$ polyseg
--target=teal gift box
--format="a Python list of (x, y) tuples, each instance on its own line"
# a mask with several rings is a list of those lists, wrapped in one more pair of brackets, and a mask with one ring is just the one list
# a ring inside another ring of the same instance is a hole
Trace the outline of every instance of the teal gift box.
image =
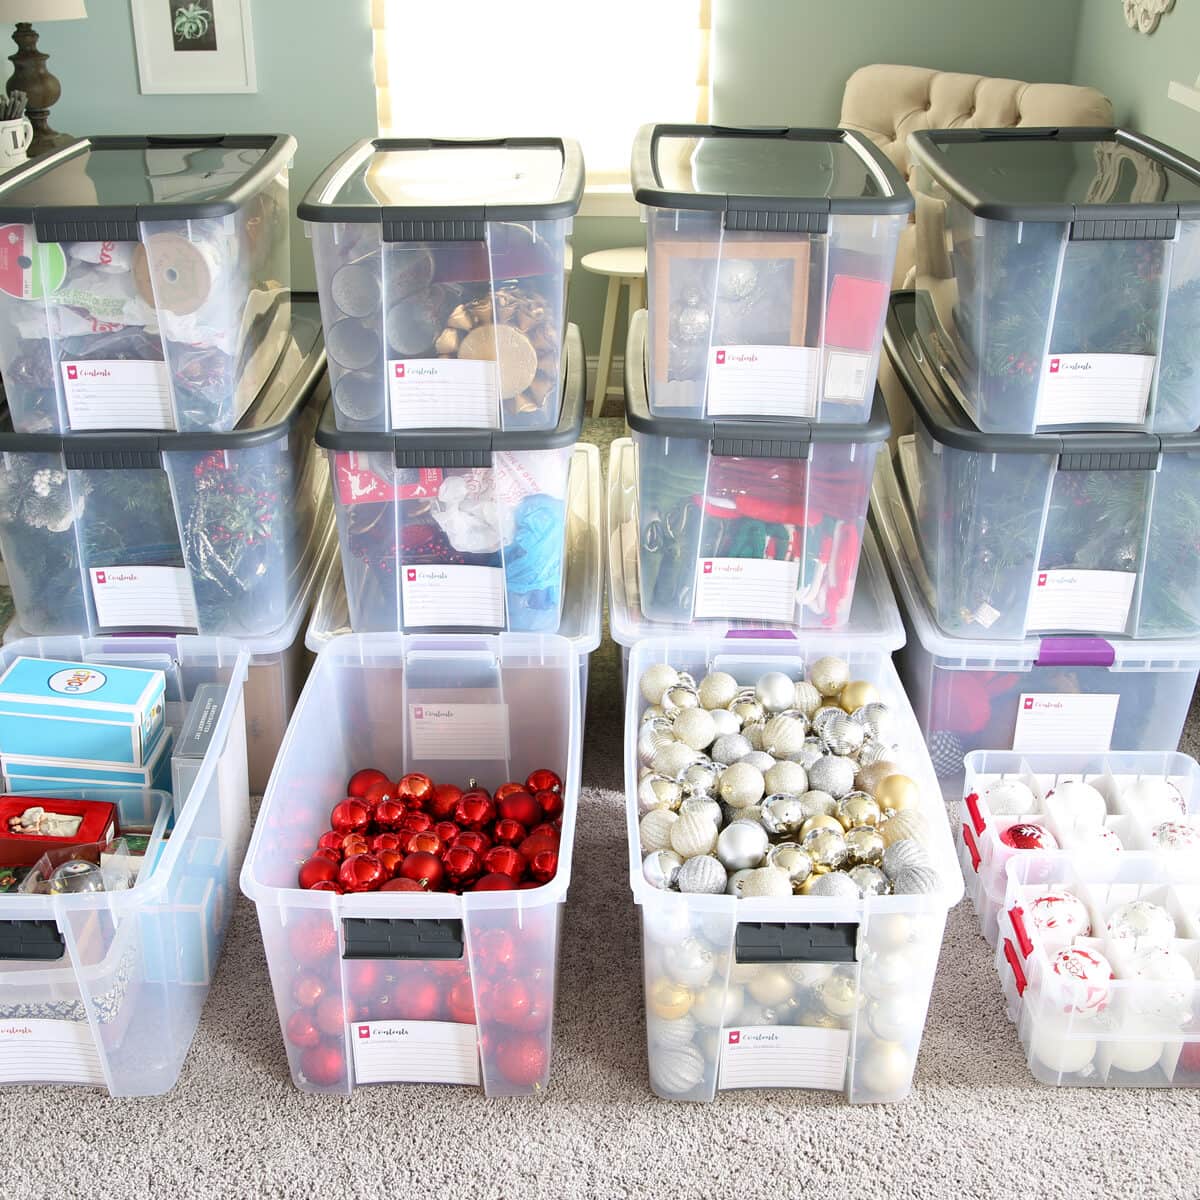
[(71, 759), (142, 767), (156, 758), (165, 725), (165, 676), (161, 670), (41, 659), (21, 656), (14, 660), (0, 680), (0, 755), (9, 758)]
[(175, 736), (168, 728), (159, 738), (146, 765), (134, 766), (99, 761), (29, 756), (12, 756), (0, 754), (0, 768), (7, 791), (22, 794), (38, 794), (43, 791), (60, 791), (79, 788), (152, 789), (170, 793), (172, 788), (171, 751)]

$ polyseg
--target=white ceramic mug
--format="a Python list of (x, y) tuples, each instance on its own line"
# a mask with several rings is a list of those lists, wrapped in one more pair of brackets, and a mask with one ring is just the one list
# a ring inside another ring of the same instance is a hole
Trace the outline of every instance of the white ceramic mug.
[(0, 122), (0, 170), (7, 170), (24, 163), (27, 159), (27, 152), (33, 136), (33, 128), (29, 118), (22, 118)]

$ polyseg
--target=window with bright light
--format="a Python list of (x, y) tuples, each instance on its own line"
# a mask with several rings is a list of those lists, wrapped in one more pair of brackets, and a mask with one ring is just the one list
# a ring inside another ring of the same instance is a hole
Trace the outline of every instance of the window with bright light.
[(573, 137), (582, 144), (590, 191), (628, 186), (630, 153), (636, 129), (647, 122), (707, 120), (708, 80), (707, 62), (708, 0), (525, 0), (513, 5), (489, 0), (459, 0), (452, 4), (415, 0), (374, 0), (375, 65), (380, 136), (443, 136), (447, 137), (549, 135)]

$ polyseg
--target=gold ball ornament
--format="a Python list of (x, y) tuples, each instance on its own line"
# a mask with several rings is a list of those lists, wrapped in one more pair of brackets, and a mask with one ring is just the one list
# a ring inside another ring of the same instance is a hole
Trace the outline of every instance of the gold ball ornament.
[(721, 775), (719, 790), (721, 799), (734, 808), (743, 809), (759, 803), (763, 797), (765, 785), (762, 773), (756, 768), (746, 763), (736, 762), (727, 766)]
[(792, 884), (793, 890), (798, 888), (812, 875), (813, 861), (805, 849), (795, 842), (782, 842), (771, 847), (767, 852), (766, 865), (786, 872)]
[(739, 690), (736, 679), (728, 673), (718, 671), (707, 674), (700, 682), (697, 689), (700, 702), (705, 709), (723, 709), (733, 701)]
[(836, 816), (820, 814), (808, 818), (800, 825), (799, 836), (802, 845), (805, 844), (810, 835), (820, 830), (831, 830), (837, 832), (840, 836), (843, 832), (843, 826)]
[(847, 683), (838, 694), (838, 704), (848, 714), (868, 704), (878, 702), (880, 698), (878, 690), (871, 682), (860, 680), (856, 680)]
[(793, 983), (784, 971), (777, 967), (765, 967), (749, 982), (748, 990), (753, 999), (762, 1005), (773, 1006), (781, 1004), (792, 996), (794, 989)]
[(639, 681), (639, 689), (644, 700), (651, 705), (660, 705), (665, 692), (678, 683), (679, 675), (675, 668), (665, 663), (656, 663), (646, 669)]
[(834, 974), (822, 982), (817, 990), (820, 1001), (825, 1010), (835, 1017), (844, 1018), (851, 1016), (865, 1003), (865, 997), (859, 991), (853, 978), (844, 974)]
[(867, 865), (880, 866), (885, 848), (883, 840), (877, 828), (869, 826), (858, 826), (847, 831), (844, 838), (848, 853), (847, 866)]
[(779, 867), (769, 866), (754, 869), (746, 876), (742, 885), (741, 896), (746, 899), (757, 898), (781, 898), (790, 897), (793, 893), (793, 885), (788, 873)]
[(855, 776), (854, 783), (855, 789), (874, 795), (881, 781), (891, 775), (900, 773), (900, 767), (896, 763), (886, 760), (882, 760), (868, 765), (861, 765)]
[(657, 751), (651, 761), (650, 765), (655, 774), (677, 781), (684, 771), (701, 757), (698, 751), (681, 741), (675, 741)]
[(825, 698), (837, 697), (849, 681), (849, 665), (844, 659), (833, 656), (825, 656), (812, 663), (809, 673), (809, 680)]
[(649, 1003), (652, 1012), (662, 1020), (676, 1020), (688, 1014), (694, 1002), (694, 996), (691, 989), (668, 978), (663, 977), (655, 981), (650, 990)]
[(673, 779), (653, 774), (639, 781), (638, 792), (639, 813), (645, 814), (655, 809), (667, 808), (675, 811), (682, 802), (683, 794), (681, 786)]
[(920, 788), (908, 775), (893, 774), (885, 777), (877, 786), (874, 793), (875, 798), (883, 810), (892, 813), (918, 808), (920, 804)]
[(848, 852), (843, 834), (839, 826), (837, 830), (826, 828), (816, 830), (804, 841), (803, 846), (812, 859), (814, 875), (840, 869), (846, 864)]
[(838, 802), (834, 815), (844, 828), (848, 830), (865, 826), (874, 827), (882, 821), (882, 811), (877, 799), (864, 792), (852, 792)]

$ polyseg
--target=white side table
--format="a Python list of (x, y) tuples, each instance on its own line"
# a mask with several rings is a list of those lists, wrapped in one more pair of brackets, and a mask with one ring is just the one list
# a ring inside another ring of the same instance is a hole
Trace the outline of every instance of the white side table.
[[(585, 270), (610, 277), (604, 311), (592, 416), (599, 416), (608, 393), (612, 362), (615, 327), (622, 286), (629, 288), (628, 307), (629, 317), (645, 305), (647, 254), (644, 247), (623, 247), (590, 252), (582, 257), (581, 265)], [(625, 370), (632, 369), (631, 364), (625, 364)]]

